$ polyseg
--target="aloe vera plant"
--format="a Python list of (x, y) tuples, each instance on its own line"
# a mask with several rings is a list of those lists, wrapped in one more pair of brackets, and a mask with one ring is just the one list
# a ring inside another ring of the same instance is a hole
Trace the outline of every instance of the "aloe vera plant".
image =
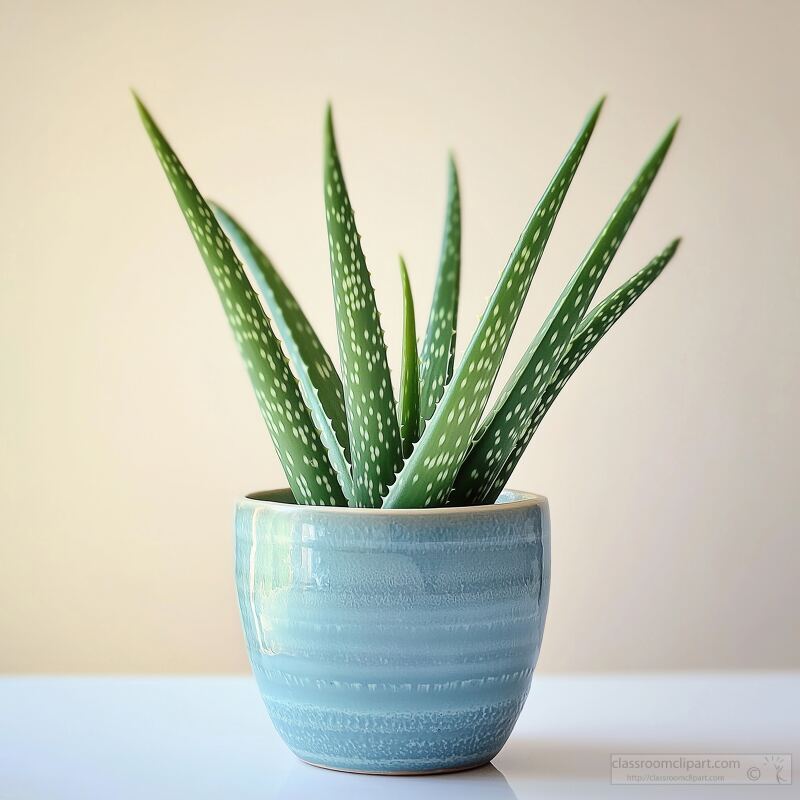
[[(586, 150), (603, 105), (602, 99), (590, 112), (526, 224), (459, 362), (454, 361), (461, 263), (461, 208), (458, 176), (454, 159), (449, 160), (445, 224), (434, 294), (423, 340), (419, 346), (410, 280), (404, 260), (400, 260), (404, 321), (399, 393), (396, 401), (384, 337), (371, 279), (339, 157), (330, 108), (326, 116), (324, 132), (324, 198), (339, 346), (339, 371), (297, 301), (264, 250), (232, 215), (203, 197), (145, 107), (137, 100), (140, 114), (221, 301), (248, 370), (258, 402), (297, 503), (395, 508), (494, 503), (556, 396), (593, 347), (664, 269), (678, 247), (677, 239), (612, 294), (590, 309), (593, 297), (652, 184), (673, 141), (677, 124), (672, 126), (649, 157), (599, 233), (488, 414), (483, 414), (526, 296), (565, 197)], [(273, 321), (289, 356), (272, 329)]]

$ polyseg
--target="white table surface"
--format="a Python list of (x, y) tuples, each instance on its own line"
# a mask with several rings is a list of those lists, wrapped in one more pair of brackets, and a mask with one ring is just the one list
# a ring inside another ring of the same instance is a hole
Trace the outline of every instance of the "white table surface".
[(800, 797), (800, 776), (792, 786), (612, 786), (609, 777), (610, 753), (793, 753), (796, 774), (800, 768), (800, 673), (704, 674), (585, 676), (536, 676), (524, 713), (508, 744), (491, 766), (461, 774), (408, 778), (349, 775), (313, 768), (297, 761), (274, 733), (253, 680), (246, 677), (170, 677), (0, 678), (0, 799), (5, 800), (158, 800), (162, 798), (292, 800), (431, 798), (498, 800), (559, 797), (748, 797)]

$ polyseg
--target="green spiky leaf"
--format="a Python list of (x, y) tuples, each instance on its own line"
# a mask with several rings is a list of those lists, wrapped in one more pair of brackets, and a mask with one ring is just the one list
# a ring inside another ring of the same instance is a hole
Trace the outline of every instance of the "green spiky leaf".
[(401, 441), (403, 458), (408, 458), (417, 439), (420, 421), (419, 416), (419, 382), (415, 316), (413, 298), (405, 261), (400, 256), (400, 266), (403, 296), (403, 341), (399, 403), (399, 418)]
[(331, 112), (329, 107), (325, 127), (325, 203), (340, 355), (351, 455), (354, 505), (364, 507), (380, 507), (382, 497), (402, 462), (399, 430), (383, 332), (376, 305), (373, 287), (362, 249), (335, 142)]
[(297, 502), (312, 505), (345, 505), (346, 501), (295, 378), (267, 317), (231, 245), (207, 204), (143, 104), (136, 98), (139, 113), (216, 288), (245, 363), (265, 421)]
[(220, 206), (212, 203), (212, 208), (218, 220), (249, 268), (267, 304), (293, 365), (304, 395), (346, 498), (352, 501), (353, 491), (349, 459), (349, 441), (342, 383), (332, 360), (296, 299), (266, 254), (233, 216)]
[(580, 324), (536, 407), (525, 428), (515, 440), (510, 454), (497, 474), (486, 484), (482, 493), (475, 498), (475, 504), (494, 503), (503, 489), (545, 415), (566, 383), (596, 344), (615, 323), (660, 275), (675, 253), (681, 240), (677, 238), (655, 258), (593, 309)]
[(592, 111), (532, 215), (510, 258), (464, 355), (422, 436), (391, 487), (382, 505), (389, 508), (438, 506), (445, 502), (469, 446), (476, 426), (484, 409), (533, 276), (563, 200), (590, 138), (602, 105), (601, 100)]
[(525, 429), (536, 405), (545, 391), (562, 354), (587, 310), (596, 291), (652, 184), (670, 147), (677, 125), (677, 121), (668, 131), (629, 187), (559, 298), (480, 428), (455, 480), (450, 502), (457, 504), (470, 504), (484, 492), (487, 484), (505, 462), (521, 432)]
[(439, 267), (426, 332), (420, 356), (420, 430), (424, 429), (451, 378), (454, 363), (460, 276), (461, 242), (461, 217), (459, 183), (455, 161), (449, 158), (447, 204)]

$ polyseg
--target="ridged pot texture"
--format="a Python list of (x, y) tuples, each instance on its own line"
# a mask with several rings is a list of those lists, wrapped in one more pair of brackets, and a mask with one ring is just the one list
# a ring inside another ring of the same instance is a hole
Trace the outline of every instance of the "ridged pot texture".
[(525, 702), (541, 644), (550, 583), (550, 538), (547, 499), (509, 490), (492, 506), (414, 510), (353, 509), (294, 505), (287, 490), (254, 494), (239, 502), (236, 512), (236, 581), (241, 615), (252, 668), (274, 726), (291, 750), (304, 761), (331, 768), (375, 773), (416, 773), (464, 769), (488, 762), (506, 742)]

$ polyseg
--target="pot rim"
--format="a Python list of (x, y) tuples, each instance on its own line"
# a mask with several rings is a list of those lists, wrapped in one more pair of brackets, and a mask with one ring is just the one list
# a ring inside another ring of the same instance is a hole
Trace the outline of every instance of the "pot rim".
[[(290, 488), (286, 488), (250, 492), (240, 499), (236, 505), (253, 504), (260, 508), (271, 508), (284, 511), (293, 509), (305, 511), (309, 510), (323, 514), (341, 514), (374, 515), (387, 517), (392, 516), (421, 515), (427, 516), (496, 513), (502, 509), (509, 512), (534, 507), (548, 508), (548, 499), (543, 495), (511, 489), (504, 489), (497, 503), (471, 506), (452, 506), (425, 508), (367, 508), (339, 506), (305, 505), (278, 498), (292, 497)], [(505, 496), (510, 496), (508, 500), (501, 500)]]

